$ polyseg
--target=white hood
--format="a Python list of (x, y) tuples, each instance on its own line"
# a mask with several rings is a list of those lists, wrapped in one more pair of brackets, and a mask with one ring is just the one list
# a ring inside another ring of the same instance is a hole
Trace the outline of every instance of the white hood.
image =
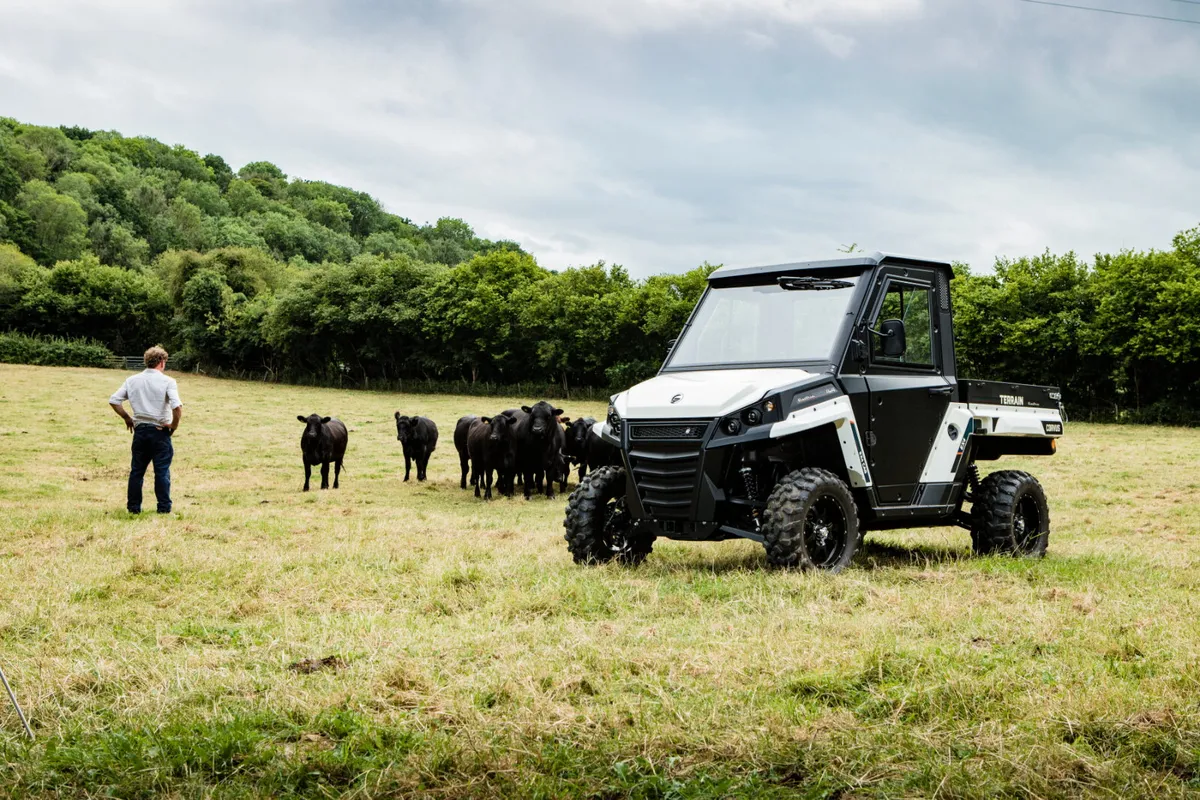
[(736, 411), (762, 398), (773, 389), (805, 380), (815, 375), (800, 368), (768, 368), (763, 369), (718, 370), (666, 373), (639, 384), (619, 395), (614, 402), (617, 413), (624, 419), (714, 418)]

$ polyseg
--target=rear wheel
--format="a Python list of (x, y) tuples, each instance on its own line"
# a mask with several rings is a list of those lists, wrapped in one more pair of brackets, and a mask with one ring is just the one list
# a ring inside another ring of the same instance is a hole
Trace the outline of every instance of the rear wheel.
[(816, 468), (805, 468), (790, 473), (780, 481), (769, 497), (762, 530), (768, 561), (774, 566), (805, 569), (820, 569), (834, 573), (839, 572), (851, 562), (860, 540), (857, 509), (849, 489), (843, 481), (830, 471)]
[(1047, 550), (1049, 529), (1049, 511), (1044, 491), (1036, 478), (1026, 472), (1014, 470), (993, 472), (983, 479), (973, 497), (971, 513), (973, 550), (977, 554), (1001, 554), (1037, 557), (1043, 556)]
[(579, 484), (568, 500), (565, 524), (568, 548), (577, 564), (599, 564), (614, 560), (622, 564), (632, 566), (642, 563), (651, 551), (655, 537), (635, 531), (633, 520), (625, 504), (626, 478), (624, 469), (619, 467), (605, 467), (588, 474)]

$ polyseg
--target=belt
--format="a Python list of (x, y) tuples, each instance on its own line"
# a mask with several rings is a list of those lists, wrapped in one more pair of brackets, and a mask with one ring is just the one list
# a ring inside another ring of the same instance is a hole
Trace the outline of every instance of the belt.
[(148, 427), (153, 427), (158, 430), (163, 430), (169, 427), (166, 425), (160, 425), (153, 423), (140, 422), (135, 424), (135, 428)]

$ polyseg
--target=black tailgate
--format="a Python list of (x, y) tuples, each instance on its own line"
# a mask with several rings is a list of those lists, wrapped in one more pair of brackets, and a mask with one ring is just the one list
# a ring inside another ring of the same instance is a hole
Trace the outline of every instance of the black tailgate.
[(1060, 409), (1061, 393), (1058, 387), (976, 380), (958, 380), (960, 402), (1020, 407)]

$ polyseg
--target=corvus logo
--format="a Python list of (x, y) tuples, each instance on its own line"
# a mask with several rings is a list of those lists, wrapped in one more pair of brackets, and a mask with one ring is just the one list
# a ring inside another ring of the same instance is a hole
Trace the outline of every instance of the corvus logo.
[(681, 401), (684, 395), (681, 394), (675, 394), (670, 400), (670, 404), (675, 404)]

